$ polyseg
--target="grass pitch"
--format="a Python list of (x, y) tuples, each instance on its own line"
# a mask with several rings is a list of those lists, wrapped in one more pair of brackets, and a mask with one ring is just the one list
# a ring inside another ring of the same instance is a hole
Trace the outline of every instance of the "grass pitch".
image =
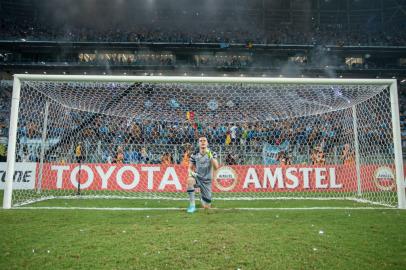
[[(30, 207), (148, 207), (153, 209), (144, 211), (30, 209), (0, 210), (0, 269), (370, 269), (406, 269), (406, 211), (393, 209), (364, 209), (370, 205), (346, 201), (216, 201), (213, 209), (209, 211), (200, 210), (193, 214), (188, 214), (183, 210), (152, 210), (157, 208), (174, 207), (186, 207), (187, 201), (129, 200), (50, 200), (34, 204)], [(278, 208), (326, 207), (341, 207), (346, 209), (282, 210)], [(235, 210), (248, 207), (257, 208), (275, 208), (271, 210)]]

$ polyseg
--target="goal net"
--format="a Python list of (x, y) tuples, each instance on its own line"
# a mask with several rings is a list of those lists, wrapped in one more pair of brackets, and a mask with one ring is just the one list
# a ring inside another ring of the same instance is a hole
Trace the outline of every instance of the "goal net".
[(214, 199), (243, 199), (248, 200), (271, 199), (348, 199), (395, 207), (405, 207), (396, 80), (375, 80), (197, 77), (168, 77), (68, 76), (16, 75), (14, 82), (4, 207), (17, 206), (52, 198), (104, 198), (187, 199), (186, 185), (190, 155), (198, 150), (197, 142), (200, 135), (207, 136), (210, 149), (216, 153), (221, 167), (215, 173), (212, 185)]

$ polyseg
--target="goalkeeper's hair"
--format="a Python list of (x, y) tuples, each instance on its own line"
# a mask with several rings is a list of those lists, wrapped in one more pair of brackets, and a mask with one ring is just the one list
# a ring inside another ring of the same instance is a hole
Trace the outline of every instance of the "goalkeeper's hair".
[(208, 134), (206, 132), (200, 131), (199, 133), (198, 131), (197, 137), (198, 139), (203, 138), (209, 139), (208, 138)]

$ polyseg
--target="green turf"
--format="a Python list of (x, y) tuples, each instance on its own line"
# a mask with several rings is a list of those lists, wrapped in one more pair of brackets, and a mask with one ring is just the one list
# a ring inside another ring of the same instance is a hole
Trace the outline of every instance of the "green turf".
[[(187, 198), (185, 193), (182, 200), (160, 199), (111, 199), (87, 199), (71, 194), (71, 199), (53, 199), (37, 202), (20, 207), (91, 207), (114, 208), (150, 208), (179, 208), (187, 206)], [(244, 200), (239, 200), (233, 201), (218, 199), (214, 198), (213, 207), (218, 208), (289, 208), (330, 207), (382, 207), (382, 206), (365, 203), (361, 203), (349, 200), (316, 200), (312, 199), (300, 200), (280, 200), (274, 199)], [(2, 201), (4, 193), (0, 192), (0, 200)], [(116, 194), (96, 194), (99, 195), (118, 195)], [(157, 197), (163, 195), (157, 193)], [(50, 195), (55, 195), (51, 193)]]
[[(366, 206), (348, 201), (303, 201), (268, 201), (238, 202), (216, 201), (219, 210), (201, 211), (190, 215), (183, 211), (137, 211), (29, 210), (22, 209), (10, 210), (0, 210), (0, 269), (369, 269), (405, 269), (406, 263), (406, 211), (390, 209), (356, 210), (291, 210), (255, 211), (221, 210), (221, 208), (246, 207), (274, 207), (333, 206)], [(116, 206), (139, 207), (146, 203), (148, 207), (184, 207), (185, 201), (101, 200), (51, 200), (32, 205), (75, 206)]]
[[(397, 207), (396, 193), (392, 192), (369, 192), (360, 197), (353, 193), (349, 192), (325, 192), (321, 193), (305, 192), (294, 194), (287, 192), (277, 192), (273, 193), (268, 192), (242, 193), (232, 193), (222, 192), (222, 193), (213, 193), (213, 198), (219, 202), (223, 199), (238, 198), (257, 198), (261, 200), (268, 198), (272, 198), (276, 199), (282, 197), (291, 198), (294, 196), (302, 198), (306, 198), (310, 199), (319, 198), (323, 200), (329, 198), (331, 199), (336, 198), (353, 198), (366, 199), (381, 204)], [(152, 193), (138, 192), (131, 192), (123, 194), (123, 192), (111, 191), (91, 191), (87, 190), (82, 192), (81, 197), (103, 196), (120, 197), (124, 196), (136, 198), (145, 197), (146, 193), (150, 198), (162, 198), (162, 201), (174, 199), (186, 199), (187, 195), (186, 192), (171, 193), (159, 192)], [(54, 191), (44, 190), (40, 193), (28, 190), (18, 190), (13, 195), (13, 205), (17, 204), (26, 203), (27, 199), (38, 200), (47, 197), (65, 196), (73, 198), (78, 198), (81, 196), (76, 196), (76, 190), (72, 190)], [(112, 198), (108, 200), (101, 200), (97, 205), (109, 204), (102, 207), (111, 207), (110, 202)], [(121, 202), (113, 204), (117, 207), (141, 207), (139, 206), (127, 206), (132, 204), (131, 202), (123, 204), (126, 206), (120, 206)], [(246, 204), (257, 204), (254, 202), (249, 202)], [(315, 203), (315, 206), (320, 206), (319, 203)], [(284, 207), (282, 204), (277, 207)], [(308, 207), (309, 203), (304, 205)], [(245, 207), (243, 206), (235, 206), (238, 207)], [(347, 207), (349, 204), (345, 203)], [(75, 205), (78, 206), (76, 201)]]
[[(163, 200), (121, 199), (55, 199), (38, 202), (21, 207), (83, 207), (118, 208), (186, 208), (188, 204), (187, 200)], [(317, 200), (265, 200), (241, 201), (233, 201), (215, 200), (212, 205), (215, 208), (223, 209), (224, 208), (230, 209), (231, 208), (299, 208), (322, 207), (382, 207), (365, 203), (360, 203), (352, 201), (329, 200), (325, 201)]]

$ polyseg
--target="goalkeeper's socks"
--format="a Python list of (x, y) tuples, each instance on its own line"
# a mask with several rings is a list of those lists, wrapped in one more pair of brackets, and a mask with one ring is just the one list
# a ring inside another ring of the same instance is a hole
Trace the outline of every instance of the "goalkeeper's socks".
[(195, 206), (195, 193), (194, 189), (189, 189), (187, 190), (189, 197), (190, 206)]

